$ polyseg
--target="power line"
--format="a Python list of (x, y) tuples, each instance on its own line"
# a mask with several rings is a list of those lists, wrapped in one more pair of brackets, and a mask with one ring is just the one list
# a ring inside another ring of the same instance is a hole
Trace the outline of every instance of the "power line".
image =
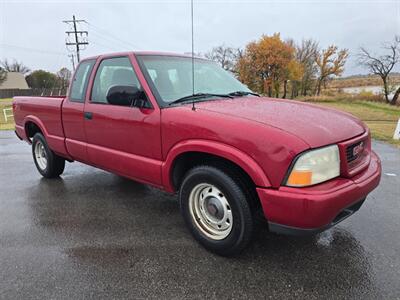
[[(64, 20), (63, 22), (67, 24), (72, 24), (73, 26), (73, 31), (66, 31), (68, 37), (67, 36), (66, 46), (75, 46), (76, 48), (76, 53), (77, 61), (79, 64), (80, 58), (80, 50), (81, 50), (80, 46), (83, 45), (87, 45), (89, 44), (87, 40), (88, 32), (88, 31), (77, 30), (77, 23), (82, 23), (82, 22), (86, 23), (86, 21), (84, 20), (77, 20), (73, 14), (73, 19), (71, 20)], [(74, 34), (75, 40), (75, 42), (71, 42), (67, 39), (70, 35), (70, 34)]]
[(61, 68), (64, 64), (64, 62), (62, 62), (64, 56), (65, 59), (66, 52), (50, 51), (41, 49), (26, 47), (21, 46), (2, 43), (0, 43), (0, 48), (10, 48), (22, 50), (23, 52), (30, 53), (35, 52), (46, 56), (50, 55), (55, 56), (55, 64), (51, 64), (54, 66), (61, 66)]
[(93, 30), (98, 32), (99, 34), (103, 35), (103, 37), (108, 39), (111, 40), (117, 41), (119, 42), (126, 47), (127, 44), (131, 46), (131, 47), (138, 48), (137, 46), (127, 41), (120, 38), (105, 30), (91, 23), (87, 22), (87, 23)]
[(14, 48), (23, 50), (32, 52), (36, 52), (44, 54), (45, 54), (55, 55), (66, 54), (62, 52), (51, 51), (39, 49), (31, 48), (22, 46), (6, 44), (0, 43), (0, 46), (5, 47)]
[[(126, 43), (123, 43), (115, 40), (103, 34), (100, 34), (92, 28), (90, 28), (92, 37), (91, 41), (91, 45), (93, 42), (93, 36), (98, 38), (99, 40), (103, 40), (109, 44), (107, 47), (109, 48), (112, 47), (114, 51), (115, 49), (122, 50), (129, 50), (129, 48)], [(119, 43), (116, 43), (117, 42)], [(110, 46), (111, 45), (113, 46)]]
[(120, 48), (118, 48), (114, 47), (116, 46), (111, 46), (107, 44), (103, 44), (96, 41), (97, 42), (91, 41), (91, 45), (92, 44), (102, 47), (104, 49), (110, 50), (114, 52), (121, 52), (124, 50)]
[(87, 22), (86, 22), (90, 27), (99, 33), (106, 36), (106, 37), (114, 39), (115, 41), (119, 41), (121, 43), (125, 46), (128, 45), (134, 48), (140, 48), (130, 42), (129, 42), (118, 37), (108, 31), (97, 26), (91, 23)]
[(128, 48), (125, 43), (123, 46), (122, 44), (124, 43), (115, 43), (118, 42), (112, 39), (113, 38), (108, 38), (108, 37), (101, 34), (99, 34), (91, 29), (92, 38), (91, 43), (94, 38), (96, 38), (97, 41), (99, 41), (107, 43), (108, 47), (111, 47), (115, 49), (122, 50), (127, 50)]

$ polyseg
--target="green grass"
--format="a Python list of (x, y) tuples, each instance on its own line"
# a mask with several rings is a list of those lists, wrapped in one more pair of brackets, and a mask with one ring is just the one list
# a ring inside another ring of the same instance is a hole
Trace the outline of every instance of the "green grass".
[(400, 147), (400, 140), (393, 140), (393, 134), (400, 116), (400, 107), (378, 102), (371, 102), (352, 100), (354, 101), (312, 101), (312, 103), (341, 110), (350, 113), (364, 121), (370, 129), (373, 138), (379, 140), (387, 142)]

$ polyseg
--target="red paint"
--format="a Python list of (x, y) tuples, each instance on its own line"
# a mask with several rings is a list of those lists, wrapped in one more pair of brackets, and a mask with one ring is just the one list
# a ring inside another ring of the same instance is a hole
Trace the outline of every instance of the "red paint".
[(350, 179), (339, 178), (313, 187), (303, 188), (280, 187), (278, 190), (258, 188), (257, 190), (266, 218), (271, 222), (299, 228), (313, 229), (323, 227), (330, 224), (339, 213), (345, 208), (362, 199), (375, 188), (379, 185), (381, 170), (381, 164), (379, 158), (372, 152), (372, 158), (368, 168), (365, 172)]
[[(91, 74), (84, 103), (71, 102), (69, 98), (51, 97), (15, 97), (13, 104), (17, 134), (29, 142), (25, 129), (26, 122), (32, 122), (38, 126), (45, 136), (51, 149), (62, 156), (88, 164), (174, 192), (171, 180), (171, 171), (176, 158), (187, 152), (203, 152), (223, 157), (240, 166), (251, 178), (255, 184), (266, 218), (272, 222), (303, 228), (313, 228), (326, 225), (345, 207), (364, 197), (378, 185), (381, 171), (379, 158), (371, 151), (369, 131), (361, 121), (345, 113), (304, 103), (280, 99), (245, 97), (197, 103), (194, 111), (190, 104), (160, 109), (138, 65), (134, 53), (120, 53), (95, 57), (96, 63)], [(151, 105), (152, 109), (143, 109), (91, 103), (91, 92), (96, 70), (102, 59), (116, 56), (128, 56)], [(338, 144), (341, 158), (341, 177), (312, 187), (302, 188), (292, 188), (280, 186), (295, 156), (311, 148), (321, 147), (330, 144)], [(361, 158), (352, 163), (346, 162), (346, 147), (362, 140), (364, 149)], [(92, 112), (93, 120), (84, 120), (83, 112)]]
[(63, 101), (62, 110), (62, 123), (65, 137), (68, 137), (65, 141), (67, 153), (72, 157), (77, 160), (82, 161), (87, 161), (86, 138), (84, 127), (84, 120), (83, 116), (84, 108), (84, 103), (73, 102), (69, 101)]

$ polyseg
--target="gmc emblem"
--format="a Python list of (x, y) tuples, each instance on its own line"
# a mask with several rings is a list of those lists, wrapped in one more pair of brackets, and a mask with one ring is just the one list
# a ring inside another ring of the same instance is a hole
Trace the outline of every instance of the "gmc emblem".
[(359, 143), (361, 144), (356, 145), (353, 149), (353, 156), (357, 156), (363, 152), (364, 148), (364, 142)]

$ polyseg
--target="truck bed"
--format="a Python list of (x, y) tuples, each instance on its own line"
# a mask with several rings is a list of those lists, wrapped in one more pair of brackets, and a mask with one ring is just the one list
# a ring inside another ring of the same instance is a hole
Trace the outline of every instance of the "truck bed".
[(60, 148), (60, 142), (64, 142), (64, 135), (62, 123), (61, 108), (65, 97), (61, 96), (43, 97), (38, 97), (24, 96), (22, 97), (14, 97), (13, 100), (14, 116), (17, 134), (22, 138), (29, 141), (29, 137), (26, 136), (25, 131), (25, 125), (31, 121), (40, 126), (41, 128), (49, 138), (49, 145), (56, 151)]

